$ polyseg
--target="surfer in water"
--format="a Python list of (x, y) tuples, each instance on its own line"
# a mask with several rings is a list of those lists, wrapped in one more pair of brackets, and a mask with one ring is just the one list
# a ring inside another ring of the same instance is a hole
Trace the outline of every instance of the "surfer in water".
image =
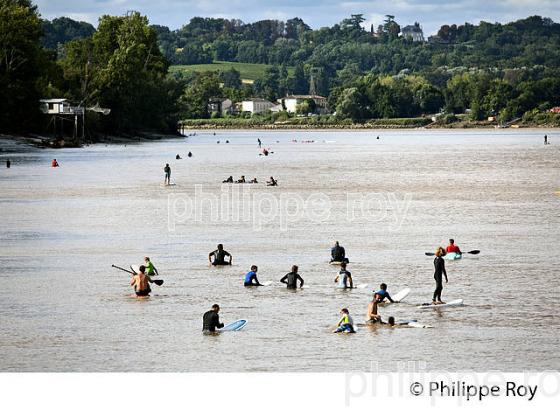
[(224, 324), (220, 322), (219, 316), (219, 312), (220, 308), (218, 304), (214, 304), (210, 310), (203, 314), (203, 333), (215, 333), (217, 329), (223, 328)]
[(56, 159), (53, 159), (51, 163), (51, 167), (59, 167), (59, 165)]
[(244, 281), (244, 286), (248, 287), (253, 286), (263, 286), (263, 285), (259, 283), (257, 276), (258, 267), (256, 265), (252, 265), (250, 270), (246, 275)]
[(145, 274), (146, 267), (143, 265), (141, 265), (137, 274), (132, 277), (130, 285), (134, 286), (136, 297), (146, 297), (150, 295), (151, 289), (149, 285), (152, 281), (150, 277)]
[(170, 181), (171, 169), (168, 162), (164, 168), (165, 177), (164, 182), (165, 185), (170, 185)]
[(6, 162), (6, 168), (10, 168), (11, 167), (11, 163), (10, 159), (7, 159)]
[(262, 144), (261, 140), (259, 139), (261, 138), (256, 139), (258, 140), (258, 145), (260, 149), (262, 145)]
[(335, 333), (341, 333), (339, 332), (354, 333), (355, 331), (353, 325), (353, 320), (352, 318), (349, 314), (349, 312), (347, 308), (342, 308), (340, 314), (341, 312), (341, 317), (337, 324), (337, 328), (332, 332)]
[(337, 282), (339, 288), (353, 288), (353, 282), (352, 277), (350, 272), (346, 270), (346, 263), (342, 262), (341, 265), (341, 269), (339, 273), (334, 280), (336, 284)]
[(454, 239), (449, 239), (449, 243), (446, 249), (446, 253), (456, 253), (460, 255), (462, 254), (461, 250), (460, 249), (457, 245), (455, 245)]
[(226, 178), (228, 179), (222, 181), (222, 183), (232, 183), (234, 182), (233, 177), (234, 176), (229, 176), (229, 178)]
[(298, 266), (293, 264), (291, 272), (285, 275), (280, 281), (281, 282), (286, 284), (287, 285), (287, 289), (296, 289), (297, 287), (297, 281), (300, 281), (300, 288), (302, 288), (304, 284), (304, 280), (303, 279), (298, 273)]
[(441, 299), (441, 295), (443, 288), (443, 284), (442, 279), (444, 275), (446, 283), (448, 283), (448, 279), (445, 267), (445, 262), (441, 255), (444, 255), (444, 251), (442, 247), (439, 247), (435, 253), (434, 266), (435, 270), (434, 274), (434, 278), (436, 282), (436, 288), (433, 295), (432, 304), (444, 304)]
[(338, 241), (336, 241), (334, 246), (331, 250), (331, 261), (329, 262), (344, 262), (348, 263), (348, 259), (345, 256), (345, 251), (344, 247), (340, 246)]
[[(222, 244), (218, 244), (217, 249), (214, 251), (209, 253), (209, 254), (208, 258), (210, 263), (215, 266), (218, 265), (231, 265), (232, 263), (232, 258), (231, 254), (223, 249), (223, 245)], [(229, 261), (227, 263), (225, 260), (226, 257), (229, 257)], [(212, 260), (212, 255), (214, 258), (213, 262)]]
[(277, 180), (274, 179), (272, 175), (269, 180), (266, 182), (267, 186), (276, 186), (278, 185)]
[(144, 259), (146, 271), (146, 273), (148, 276), (159, 275), (158, 271), (157, 270), (151, 261), (149, 257), (145, 257)]
[(390, 296), (387, 290), (387, 286), (384, 282), (380, 286), (380, 290), (374, 292), (372, 299), (368, 305), (368, 309), (366, 319), (366, 323), (370, 324), (375, 323), (382, 323), (381, 318), (378, 314), (378, 305), (383, 302), (386, 298), (392, 303), (396, 303)]

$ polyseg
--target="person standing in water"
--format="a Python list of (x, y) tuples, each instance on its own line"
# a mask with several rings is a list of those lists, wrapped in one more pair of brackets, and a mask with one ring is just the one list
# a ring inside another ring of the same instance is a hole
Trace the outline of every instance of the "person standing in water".
[(341, 288), (353, 288), (353, 282), (352, 277), (350, 272), (346, 270), (346, 263), (342, 262), (344, 263), (341, 263), (341, 269), (339, 273), (335, 279), (335, 283), (338, 283), (338, 287)]
[[(208, 258), (210, 263), (215, 266), (220, 265), (231, 265), (232, 263), (232, 258), (231, 254), (223, 249), (223, 245), (222, 244), (218, 244), (217, 249), (214, 251), (209, 253), (209, 254)], [(225, 260), (225, 256), (229, 257), (229, 261), (227, 263)], [(213, 262), (212, 260), (212, 255), (214, 258)]]
[(297, 289), (297, 282), (300, 281), (300, 288), (302, 288), (304, 284), (304, 280), (303, 279), (298, 273), (298, 266), (293, 264), (291, 272), (285, 275), (280, 281), (281, 282), (286, 284), (287, 285), (287, 289)]
[(434, 278), (436, 282), (436, 288), (433, 295), (432, 304), (444, 304), (441, 299), (441, 295), (443, 288), (443, 284), (442, 280), (444, 275), (446, 283), (448, 283), (448, 279), (445, 267), (445, 262), (441, 255), (444, 255), (444, 251), (442, 247), (439, 247), (435, 253), (434, 266), (435, 270), (434, 274)]
[(341, 317), (338, 323), (337, 324), (337, 328), (332, 332), (335, 333), (345, 332), (348, 333), (354, 333), (355, 331), (353, 325), (353, 320), (351, 316), (350, 317), (349, 312), (347, 308), (342, 308), (340, 314), (341, 312)]
[(11, 167), (11, 163), (10, 159), (7, 159), (6, 162), (6, 168), (10, 168)]
[(546, 134), (544, 136), (544, 145), (548, 145), (548, 138)]
[(252, 265), (254, 266), (251, 266), (251, 270), (246, 274), (244, 281), (244, 286), (248, 287), (253, 286), (263, 286), (263, 285), (259, 283), (257, 276), (258, 267), (256, 265)]
[(217, 329), (223, 328), (224, 324), (220, 322), (219, 315), (220, 308), (218, 304), (214, 304), (210, 310), (203, 314), (203, 333), (215, 333)]
[(165, 185), (170, 185), (170, 181), (171, 169), (168, 162), (164, 168), (165, 177), (164, 182)]
[(133, 276), (130, 285), (134, 286), (136, 297), (146, 297), (150, 295), (151, 289), (149, 283), (153, 282), (151, 278), (145, 274), (146, 267), (143, 265), (141, 265), (137, 274)]
[(260, 139), (259, 137), (258, 139), (258, 144), (260, 149), (262, 145), (262, 143)]
[(51, 167), (59, 167), (59, 165), (56, 159), (53, 159), (51, 163)]

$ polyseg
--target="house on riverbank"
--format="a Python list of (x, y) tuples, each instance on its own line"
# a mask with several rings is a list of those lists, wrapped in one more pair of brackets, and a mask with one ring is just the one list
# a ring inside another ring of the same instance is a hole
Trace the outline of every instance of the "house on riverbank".
[(296, 113), (297, 111), (298, 105), (303, 103), (308, 100), (312, 100), (315, 104), (315, 112), (318, 114), (328, 114), (329, 112), (327, 101), (328, 98), (317, 95), (290, 95), (278, 100), (284, 106), (286, 111), (290, 113)]
[(248, 112), (252, 114), (256, 114), (263, 113), (268, 111), (272, 111), (277, 105), (265, 99), (259, 98), (253, 98), (246, 100), (242, 101), (241, 108), (242, 112)]

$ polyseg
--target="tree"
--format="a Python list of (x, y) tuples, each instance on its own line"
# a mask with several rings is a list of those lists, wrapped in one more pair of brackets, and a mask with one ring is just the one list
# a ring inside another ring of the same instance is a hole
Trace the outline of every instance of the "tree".
[(1, 0), (0, 5), (0, 123), (0, 130), (19, 130), (25, 126), (32, 128), (40, 122), (39, 101), (42, 92), (38, 87), (38, 81), (45, 72), (46, 67), (49, 63), (46, 55), (40, 47), (41, 23), (36, 7), (28, 0)]
[(316, 104), (315, 100), (314, 100), (310, 98), (303, 100), (302, 102), (297, 104), (296, 108), (296, 112), (299, 114), (306, 115), (313, 113), (315, 113), (316, 109)]
[(352, 87), (343, 90), (338, 100), (338, 104), (336, 106), (336, 113), (337, 117), (355, 120), (361, 120), (366, 116), (365, 101), (364, 97), (357, 87)]

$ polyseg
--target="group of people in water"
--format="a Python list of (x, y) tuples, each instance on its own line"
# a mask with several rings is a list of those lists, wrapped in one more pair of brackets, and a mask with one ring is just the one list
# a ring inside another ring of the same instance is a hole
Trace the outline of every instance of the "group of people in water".
[[(432, 300), (432, 304), (443, 304), (441, 297), (443, 286), (443, 277), (448, 282), (447, 274), (443, 257), (448, 253), (455, 253), (461, 255), (461, 251), (452, 238), (446, 248), (440, 247), (436, 249), (434, 261), (434, 278), (436, 285)], [(381, 283), (378, 290), (373, 291), (372, 298), (368, 304), (365, 325), (371, 325), (375, 324), (396, 326), (394, 317), (389, 317), (387, 322), (383, 322), (378, 312), (379, 305), (383, 303), (398, 303), (399, 301), (392, 298), (388, 291), (387, 283)], [(144, 264), (139, 267), (139, 271), (132, 277), (131, 284), (134, 288), (137, 297), (148, 297), (151, 291), (150, 284), (154, 281), (151, 277), (159, 274), (149, 257), (145, 257)], [(344, 248), (336, 241), (331, 250), (331, 264), (340, 263), (340, 269), (334, 280), (339, 288), (355, 288), (351, 272), (347, 270), (348, 259)], [(232, 254), (225, 250), (223, 244), (218, 244), (216, 249), (208, 254), (208, 261), (213, 266), (232, 265)], [(205, 313), (203, 319), (203, 331), (212, 332), (224, 326), (219, 321), (219, 305), (213, 305), (211, 310)], [(304, 287), (305, 281), (299, 273), (298, 265), (293, 265), (290, 272), (284, 275), (279, 281), (286, 285), (286, 289), (295, 289)], [(351, 333), (355, 331), (353, 320), (348, 309), (343, 307), (340, 318), (333, 333)], [(257, 274), (259, 266), (253, 265), (245, 275), (243, 283), (244, 287), (265, 286), (259, 280)]]
[[(223, 183), (252, 183), (256, 184), (259, 183), (256, 177), (248, 181), (246, 179), (244, 175), (242, 175), (238, 180), (234, 180), (233, 176), (230, 176), (226, 179), (221, 182)], [(272, 176), (271, 176), (269, 180), (266, 181), (266, 185), (269, 186), (277, 186), (278, 184), (277, 180)]]

